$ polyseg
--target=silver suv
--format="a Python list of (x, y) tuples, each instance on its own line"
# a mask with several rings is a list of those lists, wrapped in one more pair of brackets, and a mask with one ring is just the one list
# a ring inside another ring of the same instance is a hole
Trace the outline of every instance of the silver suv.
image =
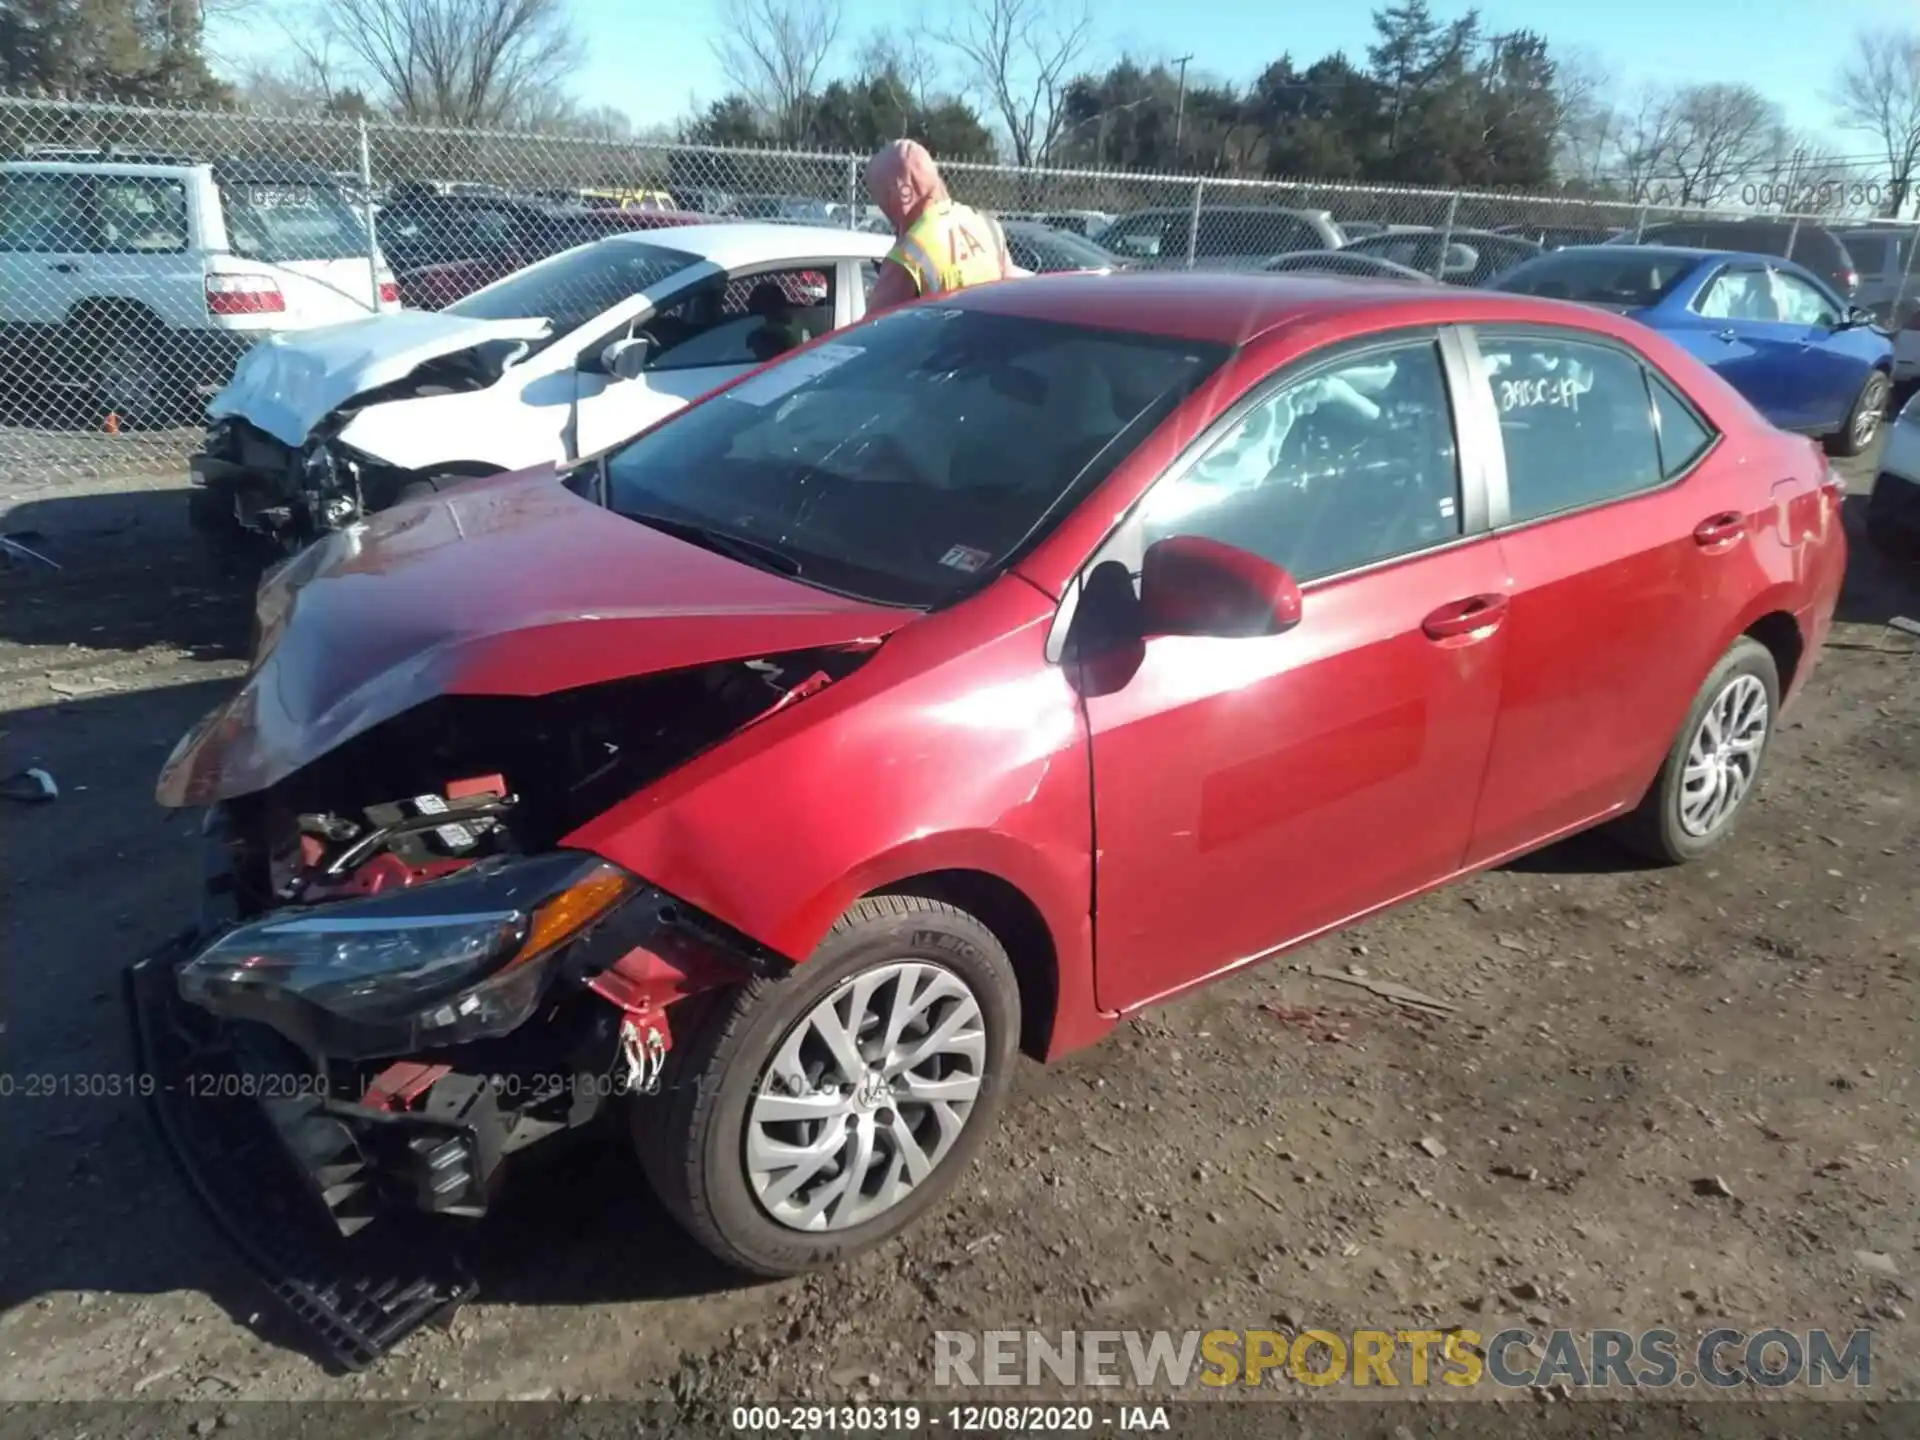
[(366, 216), (349, 205), (335, 177), (313, 167), (270, 161), (199, 162), (189, 157), (43, 154), (0, 164), (0, 379), (92, 388), (107, 418), (132, 429), (186, 419), (195, 391), (225, 382), (242, 352), (263, 335), (320, 326), (400, 308), (395, 280), (370, 238)]

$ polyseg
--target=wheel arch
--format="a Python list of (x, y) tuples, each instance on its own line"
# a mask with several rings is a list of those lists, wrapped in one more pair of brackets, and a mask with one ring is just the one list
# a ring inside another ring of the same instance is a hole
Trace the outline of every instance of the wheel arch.
[(65, 323), (69, 325), (82, 324), (90, 320), (101, 320), (123, 323), (131, 321), (163, 331), (166, 326), (159, 313), (146, 303), (129, 297), (100, 296), (83, 298), (70, 307), (67, 313)]
[(1060, 982), (1059, 959), (1050, 928), (1037, 905), (1019, 888), (1000, 876), (984, 870), (962, 868), (930, 871), (907, 877), (867, 893), (874, 895), (915, 895), (948, 903), (971, 914), (993, 932), (1007, 952), (1018, 982), (1021, 1004), (1021, 1049), (1035, 1060), (1047, 1058), (1058, 1014)]
[(1778, 674), (1780, 693), (1783, 699), (1792, 692), (1804, 660), (1806, 643), (1797, 618), (1786, 608), (1772, 608), (1757, 616), (1741, 630), (1740, 635), (1755, 640), (1766, 648), (1773, 657)]

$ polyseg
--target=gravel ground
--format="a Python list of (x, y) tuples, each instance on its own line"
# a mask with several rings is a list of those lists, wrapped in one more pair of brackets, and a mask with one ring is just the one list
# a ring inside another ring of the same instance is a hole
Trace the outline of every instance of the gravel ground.
[[(1646, 871), (1600, 839), (1580, 839), (1434, 895), (1124, 1025), (1109, 1041), (1048, 1070), (1025, 1064), (1000, 1131), (952, 1201), (910, 1234), (838, 1272), (750, 1287), (704, 1263), (668, 1226), (624, 1152), (591, 1157), (525, 1182), (488, 1243), (482, 1299), (360, 1376), (332, 1373), (311, 1358), (193, 1209), (132, 1098), (23, 1094), (21, 1076), (124, 1075), (130, 1062), (116, 982), (121, 965), (183, 923), (194, 887), (193, 821), (155, 809), (150, 784), (171, 743), (239, 674), (246, 603), (205, 568), (183, 526), (184, 496), (157, 480), (16, 491), (0, 529), (30, 532), (66, 569), (0, 565), (0, 770), (42, 764), (64, 787), (53, 806), (4, 806), (0, 1036), (13, 1093), (0, 1107), (0, 1399), (653, 1398), (722, 1406), (747, 1397), (928, 1396), (934, 1330), (1004, 1327), (1536, 1327), (1873, 1329), (1875, 1395), (1920, 1397), (1920, 1176), (1915, 1172), (1920, 823), (1920, 666), (1883, 627), (1891, 613), (1920, 614), (1920, 590), (1857, 545), (1843, 617), (1739, 838), (1712, 862), (1683, 871)], [(1440, 1020), (1395, 1006), (1352, 981), (1395, 980), (1458, 1005)]]

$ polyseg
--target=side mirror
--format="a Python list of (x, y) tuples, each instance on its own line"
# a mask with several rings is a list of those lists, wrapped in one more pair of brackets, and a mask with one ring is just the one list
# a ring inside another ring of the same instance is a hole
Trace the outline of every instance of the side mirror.
[(615, 379), (635, 379), (644, 372), (653, 355), (655, 344), (646, 336), (634, 336), (610, 342), (599, 354), (599, 370)]
[(1303, 601), (1298, 584), (1284, 568), (1243, 549), (1200, 536), (1174, 536), (1151, 545), (1144, 554), (1140, 582), (1141, 623), (1145, 635), (1179, 635), (1233, 638), (1279, 634), (1299, 623)]
[(1856, 328), (1876, 326), (1880, 324), (1879, 318), (1870, 310), (1857, 306), (1849, 306), (1841, 328)]

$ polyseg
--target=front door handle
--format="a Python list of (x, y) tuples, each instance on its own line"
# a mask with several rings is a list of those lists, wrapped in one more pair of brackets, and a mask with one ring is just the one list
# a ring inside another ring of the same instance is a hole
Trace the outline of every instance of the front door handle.
[(60, 273), (72, 273), (78, 269), (77, 264), (70, 262), (52, 262), (48, 268), (53, 271)]
[(1693, 537), (1702, 548), (1709, 548), (1737, 541), (1744, 535), (1746, 528), (1746, 517), (1738, 512), (1724, 512), (1702, 521), (1694, 528)]
[(1422, 629), (1429, 638), (1439, 640), (1468, 635), (1497, 625), (1506, 612), (1508, 601), (1504, 594), (1491, 593), (1472, 596), (1443, 605), (1426, 616), (1422, 622)]
[(1728, 328), (1715, 332), (1714, 338), (1727, 343), (1733, 343), (1737, 341), (1738, 335), (1734, 329)]

